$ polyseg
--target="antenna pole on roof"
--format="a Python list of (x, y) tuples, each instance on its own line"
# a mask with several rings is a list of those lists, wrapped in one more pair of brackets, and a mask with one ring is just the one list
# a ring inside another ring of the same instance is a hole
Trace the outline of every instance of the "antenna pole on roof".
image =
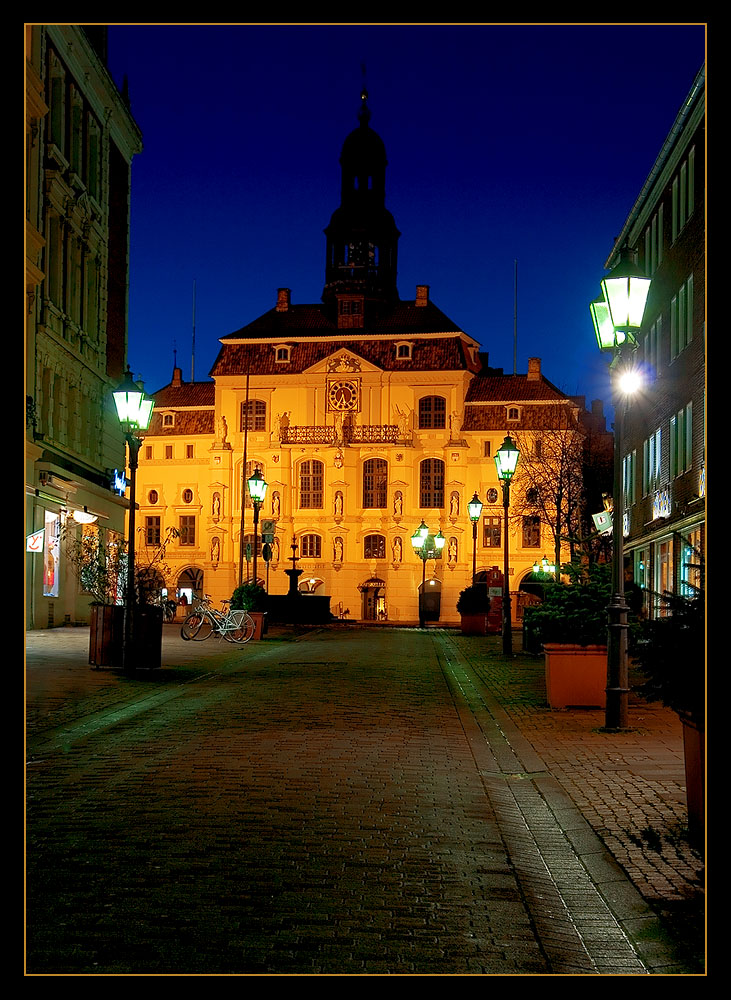
[(518, 306), (517, 289), (517, 285), (518, 263), (516, 258), (514, 264), (514, 322), (513, 345), (513, 375), (517, 374), (517, 310)]
[(191, 367), (191, 382), (194, 382), (195, 348), (195, 304), (196, 282), (194, 278), (193, 283), (192, 317), (192, 344)]

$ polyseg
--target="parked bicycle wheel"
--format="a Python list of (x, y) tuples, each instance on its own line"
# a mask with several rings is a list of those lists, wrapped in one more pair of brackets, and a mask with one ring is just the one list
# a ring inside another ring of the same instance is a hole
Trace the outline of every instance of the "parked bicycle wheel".
[(226, 629), (224, 633), (225, 638), (230, 642), (242, 644), (250, 640), (254, 634), (255, 628), (254, 622), (250, 615), (244, 610), (237, 610), (230, 613), (230, 622), (236, 626), (232, 629)]
[[(201, 631), (206, 620), (204, 615), (201, 612), (195, 611), (189, 614), (182, 623), (181, 630), (181, 635), (184, 640), (189, 640), (198, 638)], [(210, 634), (210, 623), (207, 634), (202, 637), (205, 638)]]

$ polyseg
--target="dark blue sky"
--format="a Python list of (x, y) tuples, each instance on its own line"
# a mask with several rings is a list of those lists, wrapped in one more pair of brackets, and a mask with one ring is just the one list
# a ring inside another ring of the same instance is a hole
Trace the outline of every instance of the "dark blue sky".
[(195, 280), (195, 378), (206, 378), (218, 351), (218, 340), (273, 307), (278, 287), (290, 287), (294, 302), (318, 302), (324, 285), (325, 227), (339, 201), (339, 155), (344, 138), (356, 125), (364, 63), (373, 127), (385, 143), (389, 162), (386, 203), (400, 228), (398, 285), (402, 299), (414, 298), (416, 284), (429, 284), (433, 301), (489, 352), (491, 364), (513, 370), (514, 274), (518, 269), (518, 371), (525, 371), (528, 357), (542, 357), (544, 374), (567, 393), (608, 400), (606, 361), (596, 349), (588, 306), (604, 273), (603, 264), (705, 57), (705, 25), (405, 25), (391, 26), (181, 25), (109, 26), (109, 64), (116, 83), (128, 76), (132, 112), (143, 133), (144, 152), (133, 160), (129, 364), (153, 392), (170, 381), (175, 347), (184, 378), (190, 379)]

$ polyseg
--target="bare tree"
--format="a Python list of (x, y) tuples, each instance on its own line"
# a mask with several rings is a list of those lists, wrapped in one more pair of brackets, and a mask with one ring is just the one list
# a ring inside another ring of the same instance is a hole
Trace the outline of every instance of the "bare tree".
[(525, 523), (525, 518), (535, 518), (537, 525), (549, 532), (553, 545), (553, 561), (558, 569), (562, 563), (561, 554), (562, 542), (568, 542), (572, 560), (581, 534), (584, 510), (584, 433), (577, 421), (564, 411), (548, 421), (545, 429), (515, 436), (521, 455), (511, 494), (511, 510), (513, 519)]

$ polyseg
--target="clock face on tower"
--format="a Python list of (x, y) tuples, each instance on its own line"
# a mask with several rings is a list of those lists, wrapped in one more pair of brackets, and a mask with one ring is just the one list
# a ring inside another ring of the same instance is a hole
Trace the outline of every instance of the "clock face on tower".
[(330, 410), (342, 411), (357, 410), (358, 406), (359, 384), (357, 379), (341, 379), (328, 382), (327, 392), (328, 402)]

